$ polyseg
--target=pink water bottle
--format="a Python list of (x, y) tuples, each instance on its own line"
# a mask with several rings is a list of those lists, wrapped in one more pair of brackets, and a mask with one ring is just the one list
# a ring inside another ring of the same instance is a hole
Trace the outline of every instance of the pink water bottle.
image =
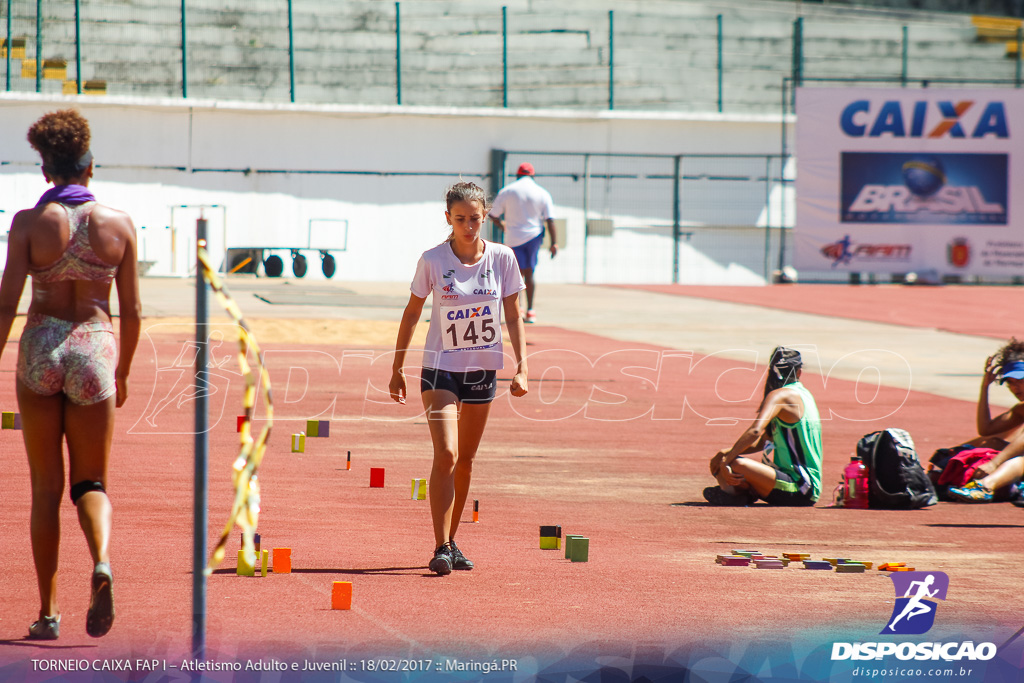
[(846, 493), (842, 505), (847, 508), (864, 509), (869, 508), (869, 477), (867, 468), (858, 456), (852, 456), (850, 462), (844, 469), (844, 477)]

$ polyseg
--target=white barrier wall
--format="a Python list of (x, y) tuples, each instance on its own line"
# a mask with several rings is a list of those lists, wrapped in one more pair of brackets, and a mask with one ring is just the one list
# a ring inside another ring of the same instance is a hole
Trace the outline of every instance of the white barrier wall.
[[(225, 247), (306, 247), (314, 226), (314, 246), (335, 248), (339, 280), (402, 280), (410, 277), (419, 254), (445, 238), (443, 191), (461, 175), (487, 188), (491, 149), (610, 153), (713, 153), (778, 154), (781, 145), (779, 116), (696, 115), (626, 112), (586, 112), (450, 108), (266, 105), (193, 101), (44, 96), (0, 93), (0, 235), (5, 234), (15, 211), (32, 205), (45, 188), (37, 156), (25, 140), (28, 126), (45, 112), (74, 105), (90, 120), (97, 168), (92, 186), (100, 201), (129, 212), (140, 232), (139, 259), (155, 261), (151, 274), (185, 275), (194, 249), (194, 225), (201, 210), (209, 221), (211, 253), (222, 258)], [(542, 281), (579, 282), (582, 244), (579, 239), (537, 272)], [(733, 281), (729, 262), (705, 273), (709, 281)], [(579, 208), (564, 207), (561, 214), (570, 221), (570, 232), (583, 229)], [(313, 252), (308, 277), (322, 277)], [(592, 277), (593, 281), (621, 281), (622, 274)], [(744, 283), (752, 281), (748, 270), (740, 274)]]

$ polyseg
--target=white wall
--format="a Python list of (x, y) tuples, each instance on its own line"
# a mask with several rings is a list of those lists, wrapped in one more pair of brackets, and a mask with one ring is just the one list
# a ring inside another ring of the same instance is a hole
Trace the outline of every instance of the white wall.
[[(47, 96), (0, 93), (0, 215), (0, 235), (6, 232), (15, 211), (32, 205), (46, 187), (25, 134), (32, 122), (47, 111), (74, 105), (90, 120), (97, 168), (92, 186), (100, 201), (127, 211), (140, 229), (140, 258), (157, 261), (151, 273), (184, 274), (198, 208), (174, 209), (177, 262), (171, 260), (172, 206), (217, 205), (203, 210), (210, 222), (212, 251), (223, 250), (221, 231), (226, 231), (228, 246), (305, 246), (310, 218), (348, 220), (347, 251), (336, 253), (340, 280), (403, 280), (410, 277), (418, 255), (445, 237), (443, 189), (460, 175), (487, 188), (491, 149), (608, 153), (779, 153), (781, 123), (777, 116), (693, 115), (627, 112), (582, 112), (459, 108), (264, 105), (199, 101)], [(582, 239), (575, 239), (559, 257), (537, 271), (540, 280), (578, 282), (582, 271)], [(566, 207), (570, 234), (583, 234), (580, 211)], [(712, 279), (730, 281), (728, 264), (722, 264)], [(609, 273), (593, 281), (623, 281), (623, 273)], [(310, 259), (310, 277), (322, 277), (315, 257)], [(291, 173), (241, 173), (245, 169)]]

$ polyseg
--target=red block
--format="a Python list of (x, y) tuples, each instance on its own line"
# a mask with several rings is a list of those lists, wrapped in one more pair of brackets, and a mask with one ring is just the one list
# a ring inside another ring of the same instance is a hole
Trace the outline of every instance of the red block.
[(384, 488), (384, 484), (385, 468), (370, 468), (370, 487)]
[(243, 424), (246, 422), (246, 416), (237, 416), (237, 422), (236, 431), (241, 433)]

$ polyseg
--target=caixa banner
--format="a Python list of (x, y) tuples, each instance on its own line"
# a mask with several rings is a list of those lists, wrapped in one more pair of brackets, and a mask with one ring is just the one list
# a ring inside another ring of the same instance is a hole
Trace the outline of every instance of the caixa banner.
[(941, 90), (844, 89), (803, 87), (797, 90), (797, 216), (793, 265), (799, 270), (897, 273), (914, 271), (939, 274), (1024, 276), (1024, 184), (1010, 179), (1024, 177), (1024, 131), (1024, 92), (1009, 89)]

